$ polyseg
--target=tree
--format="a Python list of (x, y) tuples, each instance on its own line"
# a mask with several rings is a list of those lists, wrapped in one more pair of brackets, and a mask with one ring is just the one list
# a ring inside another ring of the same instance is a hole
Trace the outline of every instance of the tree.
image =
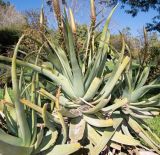
[(10, 5), (9, 3), (2, 0), (0, 0), (0, 54), (4, 54), (7, 55), (11, 53), (13, 46), (18, 40), (19, 36), (21, 32), (21, 29), (26, 22), (24, 16), (16, 10), (14, 6)]
[[(151, 9), (155, 9), (153, 10), (157, 11), (157, 15), (153, 17), (153, 22), (151, 23), (147, 23), (146, 27), (148, 31), (156, 30), (160, 32), (160, 21), (159, 23), (160, 17), (160, 0), (120, 0), (121, 4), (121, 8), (125, 9), (125, 12), (132, 15), (133, 17), (137, 15), (140, 11), (143, 12), (147, 12)], [(99, 3), (109, 5), (107, 6), (112, 6), (118, 3), (118, 0), (99, 0)]]
[(4, 6), (6, 7), (0, 5), (0, 28), (9, 28), (18, 27), (24, 25), (26, 23), (25, 19), (23, 15), (17, 11), (16, 11), (15, 7), (11, 5), (7, 6)]
[(8, 1), (0, 0), (0, 6), (6, 7), (4, 6), (9, 6), (10, 4)]
[[(32, 9), (30, 10), (26, 10), (24, 14), (27, 24), (27, 26), (31, 27), (29, 28), (37, 29), (38, 31), (39, 27), (40, 23), (39, 25), (40, 20), (39, 22), (40, 18), (40, 12), (42, 12), (38, 9)], [(47, 21), (45, 17), (45, 19), (45, 24)]]

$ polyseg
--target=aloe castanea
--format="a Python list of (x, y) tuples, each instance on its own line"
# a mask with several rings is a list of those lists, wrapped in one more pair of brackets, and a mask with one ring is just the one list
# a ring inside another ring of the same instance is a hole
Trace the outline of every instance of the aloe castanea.
[[(128, 153), (135, 152), (141, 148), (146, 149), (146, 146), (140, 142), (140, 138), (144, 139), (150, 148), (159, 154), (160, 150), (159, 145), (160, 141), (158, 137), (153, 134), (144, 122), (142, 118), (153, 117), (159, 114), (159, 94), (151, 97), (147, 100), (143, 101), (143, 96), (151, 89), (160, 88), (159, 80), (152, 81), (149, 85), (145, 85), (149, 72), (149, 67), (145, 68), (143, 72), (139, 72), (136, 77), (131, 72), (138, 69), (132, 68), (132, 59), (128, 56), (124, 56), (127, 47), (122, 36), (122, 49), (119, 58), (112, 60), (113, 64), (113, 71), (108, 70), (107, 60), (107, 56), (111, 50), (109, 44), (110, 34), (108, 28), (111, 17), (116, 8), (115, 6), (109, 15), (101, 34), (97, 51), (92, 54), (87, 53), (87, 60), (85, 50), (82, 56), (77, 51), (74, 38), (75, 30), (74, 19), (70, 10), (71, 20), (71, 24), (65, 11), (64, 16), (59, 16), (63, 23), (63, 29), (65, 36), (64, 42), (65, 48), (53, 42), (43, 33), (44, 41), (42, 45), (37, 41), (39, 45), (46, 53), (41, 61), (41, 57), (37, 56), (35, 62), (19, 60), (16, 57), (20, 43), (23, 38), (28, 36), (23, 35), (16, 46), (13, 58), (8, 58), (0, 55), (0, 63), (12, 64), (12, 75), (13, 89), (16, 96), (12, 104), (16, 105), (14, 109), (17, 113), (25, 116), (18, 120), (17, 127), (21, 131), (28, 128), (21, 123), (28, 123), (30, 132), (21, 133), (17, 136), (13, 137), (3, 131), (0, 134), (8, 138), (5, 142), (0, 137), (0, 143), (10, 146), (10, 142), (6, 143), (9, 138), (13, 143), (16, 141), (17, 150), (26, 149), (26, 154), (37, 154), (39, 153), (56, 155), (57, 154), (64, 155), (74, 153), (81, 153), (75, 151), (82, 151), (89, 154), (97, 155), (104, 151), (110, 152), (115, 150)], [(32, 73), (29, 81), (23, 73), (20, 79), (16, 75), (18, 68), (24, 69), (24, 73), (27, 67)], [(92, 16), (95, 16), (94, 1), (91, 1)], [(85, 44), (87, 48), (91, 48), (89, 38), (89, 34)], [(3, 154), (6, 151), (0, 145), (0, 150)], [(21, 81), (21, 89), (18, 85), (17, 79)], [(19, 113), (22, 107), (23, 114)], [(8, 106), (12, 101), (8, 100)], [(155, 141), (150, 135), (154, 135)], [(55, 0), (55, 5), (58, 1)], [(33, 57), (31, 54), (29, 58)], [(95, 34), (88, 32), (92, 35)], [(53, 87), (56, 89), (51, 89)]]

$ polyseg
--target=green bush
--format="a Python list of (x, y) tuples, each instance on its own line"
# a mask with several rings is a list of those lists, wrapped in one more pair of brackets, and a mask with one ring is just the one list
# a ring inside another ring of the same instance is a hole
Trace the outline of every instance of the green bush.
[(13, 51), (14, 46), (17, 42), (19, 38), (20, 34), (21, 36), (21, 31), (16, 29), (0, 28), (0, 54), (2, 54), (6, 55), (8, 51), (9, 52)]

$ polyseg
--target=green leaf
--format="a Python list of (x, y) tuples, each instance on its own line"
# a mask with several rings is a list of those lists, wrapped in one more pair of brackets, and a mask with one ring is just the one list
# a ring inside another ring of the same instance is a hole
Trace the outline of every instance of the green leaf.
[(113, 126), (113, 120), (112, 119), (108, 119), (104, 120), (105, 119), (99, 119), (90, 115), (84, 115), (83, 113), (83, 117), (86, 122), (91, 125), (97, 127), (109, 127)]
[(57, 133), (57, 136), (58, 134), (57, 130), (56, 130), (54, 125), (52, 121), (52, 124), (48, 118), (47, 111), (47, 104), (44, 104), (43, 108), (42, 109), (42, 116), (44, 123), (45, 126), (47, 127), (53, 132)]
[(18, 130), (17, 121), (16, 117), (15, 108), (7, 106), (4, 106), (4, 110), (3, 108), (6, 121), (7, 127), (7, 128), (9, 132), (15, 135), (18, 135)]
[(42, 152), (49, 149), (55, 145), (57, 139), (57, 135), (58, 135), (56, 131), (55, 132), (51, 132), (51, 134), (49, 130), (46, 134), (47, 135), (44, 135), (42, 140), (39, 146), (35, 151), (34, 153), (37, 153)]
[(85, 90), (89, 90), (88, 89), (91, 84), (91, 83), (96, 76), (99, 70), (100, 65), (99, 64), (101, 60), (101, 52), (100, 54), (96, 56), (96, 60), (89, 66), (87, 71), (86, 72), (85, 76), (84, 76)]
[(17, 135), (17, 128), (18, 130), (17, 123), (17, 118), (15, 108), (15, 104), (14, 106), (13, 99), (10, 97), (7, 86), (5, 87), (4, 100), (8, 103), (6, 104), (5, 105), (3, 110), (6, 120), (6, 121), (8, 128), (9, 131), (14, 134)]
[(93, 61), (91, 66), (92, 67), (88, 68), (92, 70), (86, 74), (84, 79), (85, 83), (85, 89), (89, 89), (88, 88), (90, 85), (91, 81), (95, 78), (99, 71), (102, 72), (102, 68), (101, 70), (98, 68), (101, 68), (101, 65), (99, 64), (103, 64), (104, 61), (102, 61), (106, 59), (106, 46), (109, 46), (107, 45), (106, 45), (108, 40), (109, 40), (110, 35), (109, 32), (106, 38), (106, 33), (108, 32), (108, 28), (111, 18), (111, 17), (118, 5), (116, 5), (112, 10), (109, 15), (106, 21), (105, 25), (101, 34), (101, 37), (99, 45), (98, 52), (95, 56), (95, 61)]
[(93, 143), (95, 145), (96, 145), (100, 142), (101, 138), (101, 135), (98, 133), (96, 131), (93, 127), (88, 124), (87, 125), (87, 131), (88, 137), (92, 144)]
[(127, 66), (130, 60), (131, 59), (127, 56), (126, 56), (123, 61), (122, 63), (118, 68), (113, 76), (111, 76), (107, 83), (106, 83), (104, 87), (100, 93), (101, 94), (103, 95), (98, 99), (97, 100), (97, 101), (101, 101), (100, 100), (105, 98), (109, 96), (111, 92), (117, 83), (120, 77), (124, 70)]
[(63, 72), (62, 69), (63, 68), (59, 59), (58, 60), (58, 56), (54, 53), (50, 52), (50, 50), (47, 52), (49, 53), (47, 57), (46, 58), (48, 61), (52, 63), (54, 67), (58, 70), (58, 72), (62, 73)]
[(107, 34), (109, 24), (112, 16), (118, 5), (118, 3), (111, 11), (107, 19), (103, 29), (102, 32), (100, 41), (99, 48), (102, 48), (104, 44), (106, 37), (106, 32)]
[(6, 85), (5, 90), (4, 97), (5, 101), (12, 104), (11, 106), (15, 105), (14, 104), (10, 96), (8, 91), (8, 87)]
[(68, 77), (68, 80), (72, 80), (72, 76), (71, 69), (69, 65), (69, 63), (66, 55), (64, 51), (58, 47), (57, 47), (47, 39), (47, 36), (46, 39), (50, 46), (56, 54), (62, 66), (63, 71), (66, 77)]
[(106, 106), (109, 102), (111, 98), (111, 94), (108, 98), (109, 99), (102, 99), (97, 105), (92, 108), (88, 109), (90, 110), (84, 111), (83, 110), (84, 115), (85, 113), (88, 114), (93, 114), (101, 110), (102, 110), (102, 108)]
[(158, 85), (147, 85), (137, 89), (132, 92), (130, 102), (135, 102), (146, 93), (150, 90), (156, 88), (160, 88), (160, 84), (156, 84)]
[[(38, 112), (40, 115), (41, 113), (41, 115), (39, 116), (43, 117), (41, 116), (42, 115), (42, 109), (43, 111), (43, 109), (35, 104), (34, 104), (27, 100), (23, 99), (19, 100), (22, 101), (20, 102), (27, 106)], [(48, 119), (54, 122), (55, 123), (61, 124), (60, 123), (60, 121), (53, 116), (53, 115), (48, 112), (46, 112), (47, 114)]]
[(115, 133), (111, 140), (120, 144), (134, 146), (139, 146), (140, 144), (140, 142), (132, 137), (130, 136), (125, 135), (120, 132), (115, 132)]
[(34, 145), (34, 149), (36, 150), (39, 146), (41, 143), (43, 139), (44, 133), (44, 129), (42, 128), (40, 128), (40, 130), (38, 134), (37, 135), (37, 139)]
[(114, 104), (106, 107), (101, 110), (107, 113), (112, 112), (119, 108), (120, 108), (125, 105), (129, 103), (128, 102), (127, 98), (123, 98), (125, 99), (116, 99)]
[(108, 144), (110, 140), (113, 136), (119, 126), (122, 122), (123, 119), (119, 118), (115, 119), (114, 120), (114, 129), (113, 127), (107, 128), (103, 131), (105, 132), (103, 133), (101, 138), (99, 142), (94, 148), (93, 153), (94, 151), (94, 155), (98, 155), (104, 148)]
[(84, 86), (82, 76), (82, 72), (78, 62), (77, 55), (75, 48), (75, 44), (73, 39), (73, 35), (71, 29), (69, 25), (67, 15), (65, 18), (65, 22), (63, 22), (65, 31), (67, 32), (66, 35), (67, 33), (68, 44), (69, 50), (68, 48), (70, 60), (71, 62), (73, 77), (73, 88), (77, 97), (83, 97), (84, 93)]
[[(58, 72), (55, 71), (55, 73), (53, 73), (49, 70), (46, 69), (42, 67), (37, 66), (33, 64), (25, 62), (20, 60), (16, 60), (16, 63), (19, 65), (26, 67), (28, 67), (44, 75), (50, 79), (58, 85), (61, 85), (62, 87), (62, 89), (65, 93), (66, 94), (72, 98), (72, 99), (76, 99), (76, 96), (75, 95), (72, 87), (65, 76), (64, 76)], [(0, 60), (8, 62), (12, 62), (10, 61), (13, 59), (5, 57), (4, 56), (0, 56)]]
[(57, 145), (46, 155), (69, 155), (77, 151), (81, 148), (81, 145), (79, 143), (75, 143), (73, 144), (67, 144)]
[(102, 79), (95, 77), (87, 91), (83, 98), (83, 99), (87, 101), (93, 98), (97, 92), (102, 82)]
[(150, 68), (149, 67), (145, 67), (142, 73), (141, 74), (141, 75), (137, 83), (136, 89), (141, 88), (146, 82), (147, 81), (150, 70)]
[(21, 136), (23, 140), (24, 145), (29, 146), (30, 144), (31, 139), (31, 135), (29, 127), (25, 114), (23, 105), (21, 104), (19, 100), (20, 100), (20, 95), (18, 83), (17, 79), (16, 66), (16, 59), (18, 51), (18, 49), (20, 45), (21, 42), (25, 36), (23, 35), (22, 35), (17, 44), (15, 48), (12, 60), (12, 66), (11, 70), (12, 78), (13, 91), (14, 95), (14, 101), (17, 118), (17, 120), (19, 127), (19, 132), (20, 130), (19, 136)]
[(6, 133), (1, 129), (0, 130), (0, 141), (2, 141), (2, 142), (10, 144), (10, 145), (21, 146), (23, 143), (22, 139), (8, 134)]
[(0, 140), (0, 153), (3, 155), (30, 155), (33, 149), (32, 147), (25, 147), (12, 145), (4, 142)]
[(160, 98), (160, 94), (156, 94), (158, 95), (153, 96), (148, 99), (144, 101), (138, 102), (130, 103), (130, 105), (137, 106), (143, 106), (141, 105), (147, 106), (157, 103), (158, 100), (159, 102)]

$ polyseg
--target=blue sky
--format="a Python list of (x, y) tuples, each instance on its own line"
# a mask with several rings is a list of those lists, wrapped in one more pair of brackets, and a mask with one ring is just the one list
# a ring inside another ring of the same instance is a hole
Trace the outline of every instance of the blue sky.
[[(138, 35), (140, 30), (142, 30), (142, 29), (145, 24), (145, 23), (153, 21), (151, 20), (156, 14), (157, 13), (153, 10), (148, 11), (150, 12), (145, 13), (141, 12), (135, 17), (134, 18), (129, 15), (125, 13), (123, 9), (120, 9), (120, 5), (113, 16), (112, 21), (110, 28), (112, 32), (113, 33), (117, 33), (126, 27), (130, 27), (131, 29), (131, 31), (134, 36)], [(22, 11), (32, 9), (40, 8), (42, 3), (42, 0), (9, 0), (16, 8), (18, 11)], [(90, 3), (85, 3), (85, 7), (82, 6), (80, 7), (84, 9), (80, 9), (76, 14), (77, 14), (76, 16), (78, 20), (79, 23), (88, 23), (89, 21), (89, 4)], [(85, 0), (81, 0), (81, 2), (83, 1)], [(87, 1), (89, 2), (89, 0)]]

